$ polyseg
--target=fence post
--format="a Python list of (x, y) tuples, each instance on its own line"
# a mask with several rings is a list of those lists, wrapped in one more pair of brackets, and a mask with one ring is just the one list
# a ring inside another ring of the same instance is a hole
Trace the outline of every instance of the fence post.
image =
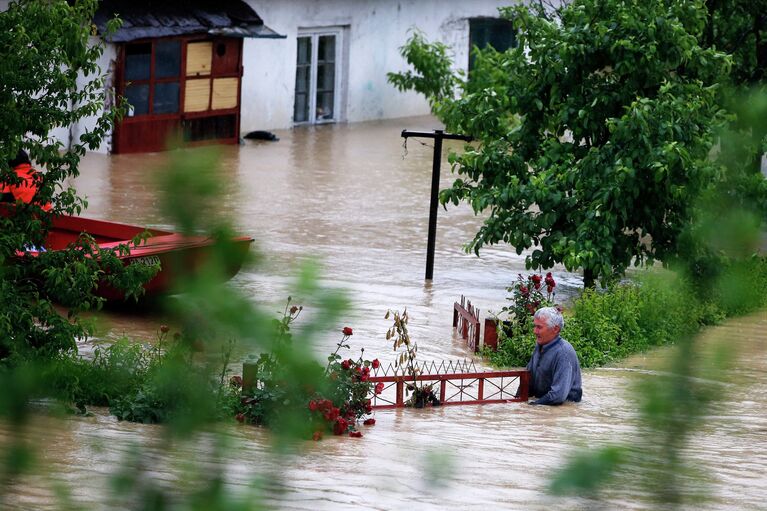
[(257, 384), (258, 376), (257, 371), (258, 365), (251, 363), (243, 363), (243, 370), (242, 375), (243, 381), (242, 388), (244, 393), (249, 392), (255, 389)]
[(518, 393), (518, 397), (523, 401), (527, 401), (529, 397), (529, 383), (530, 373), (526, 370), (520, 377), (520, 381)]
[(484, 346), (488, 347), (494, 351), (497, 351), (498, 345), (498, 331), (497, 333), (498, 323), (492, 318), (486, 318), (484, 324)]

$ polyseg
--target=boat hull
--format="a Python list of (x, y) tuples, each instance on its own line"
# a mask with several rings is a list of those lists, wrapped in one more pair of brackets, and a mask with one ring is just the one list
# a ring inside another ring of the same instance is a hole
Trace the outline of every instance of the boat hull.
[[(151, 298), (172, 293), (177, 290), (182, 278), (198, 275), (213, 258), (215, 240), (201, 236), (185, 236), (181, 234), (159, 229), (147, 229), (138, 226), (73, 216), (60, 215), (55, 218), (45, 245), (47, 250), (60, 250), (77, 240), (81, 233), (86, 233), (93, 237), (101, 249), (112, 249), (128, 243), (136, 236), (146, 231), (151, 235), (137, 247), (131, 247), (129, 253), (118, 256), (125, 265), (140, 264), (152, 265), (159, 262), (160, 270), (151, 280), (144, 285), (145, 293), (141, 298)], [(227, 281), (239, 272), (248, 254), (253, 238), (247, 237), (234, 237), (228, 241), (226, 262), (215, 270), (219, 281)], [(102, 282), (95, 294), (111, 302), (118, 302), (124, 300), (124, 293)]]

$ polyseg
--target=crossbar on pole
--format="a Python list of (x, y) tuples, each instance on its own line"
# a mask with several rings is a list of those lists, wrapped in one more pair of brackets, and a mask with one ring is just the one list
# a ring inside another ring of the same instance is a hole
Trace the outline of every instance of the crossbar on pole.
[(442, 140), (457, 140), (470, 141), (474, 139), (470, 136), (466, 135), (446, 133), (442, 130), (434, 130), (431, 132), (403, 130), (401, 136), (406, 139), (410, 137), (423, 138), (430, 138), (435, 140), (433, 155), (433, 160), (431, 189), (429, 223), (427, 245), (427, 255), (425, 277), (426, 280), (433, 280), (434, 255), (436, 242), (436, 234), (438, 203), (442, 145)]

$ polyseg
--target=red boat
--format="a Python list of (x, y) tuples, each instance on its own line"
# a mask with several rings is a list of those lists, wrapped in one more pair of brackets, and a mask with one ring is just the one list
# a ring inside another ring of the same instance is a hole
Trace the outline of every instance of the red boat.
[[(114, 248), (121, 244), (127, 244), (136, 236), (146, 231), (152, 235), (139, 245), (131, 248), (129, 255), (119, 256), (126, 264), (151, 264), (160, 263), (160, 271), (144, 286), (146, 291), (145, 298), (170, 293), (177, 276), (181, 273), (188, 274), (201, 267), (209, 257), (211, 248), (214, 242), (211, 238), (200, 236), (186, 236), (173, 232), (81, 217), (61, 215), (55, 218), (45, 245), (46, 250), (57, 250), (65, 248), (71, 243), (77, 240), (81, 233), (87, 233), (92, 236), (102, 249)], [(230, 240), (233, 253), (228, 259), (223, 278), (228, 280), (238, 273), (246, 257), (250, 246), (254, 239), (249, 237), (237, 237)], [(110, 301), (118, 301), (124, 298), (121, 292), (108, 286), (100, 286), (96, 294)]]

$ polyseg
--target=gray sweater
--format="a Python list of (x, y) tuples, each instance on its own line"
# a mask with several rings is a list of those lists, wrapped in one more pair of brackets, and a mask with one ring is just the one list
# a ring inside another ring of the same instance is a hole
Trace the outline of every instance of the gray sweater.
[(542, 346), (536, 344), (532, 357), (526, 368), (531, 373), (530, 388), (531, 396), (539, 398), (532, 404), (550, 405), (561, 404), (567, 400), (577, 402), (582, 399), (582, 388), (581, 371), (576, 353), (571, 344), (558, 336), (552, 341)]

